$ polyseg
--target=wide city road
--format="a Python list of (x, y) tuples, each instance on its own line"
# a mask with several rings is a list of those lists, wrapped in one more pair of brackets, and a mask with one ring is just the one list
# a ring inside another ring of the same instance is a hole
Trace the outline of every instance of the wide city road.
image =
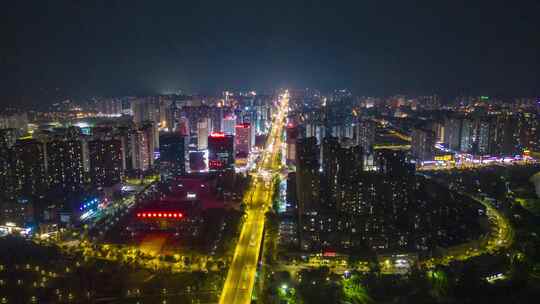
[(251, 302), (251, 296), (254, 284), (258, 258), (261, 247), (266, 212), (271, 205), (272, 193), (274, 190), (271, 181), (272, 174), (278, 170), (280, 165), (281, 137), (283, 130), (284, 120), (288, 106), (288, 92), (281, 96), (279, 101), (278, 112), (274, 118), (271, 131), (267, 140), (267, 146), (263, 153), (262, 158), (255, 172), (252, 177), (252, 183), (245, 196), (244, 201), (246, 205), (246, 219), (243, 225), (233, 258), (223, 289), (220, 299), (220, 303), (225, 304), (242, 304)]

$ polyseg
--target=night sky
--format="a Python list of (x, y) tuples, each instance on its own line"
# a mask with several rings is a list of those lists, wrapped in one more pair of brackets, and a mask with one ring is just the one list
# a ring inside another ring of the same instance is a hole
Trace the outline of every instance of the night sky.
[(315, 87), (324, 90), (346, 87), (361, 95), (419, 94), (438, 93), (444, 95), (472, 94), (528, 96), (540, 94), (540, 6), (539, 1), (384, 1), (249, 1), (245, 2), (225, 1), (99, 1), (51, 1), (17, 0), (2, 4), (1, 96), (2, 104), (24, 101), (44, 102), (46, 95), (55, 90), (71, 96), (146, 94), (164, 93), (182, 89), (187, 92), (212, 93), (231, 88), (269, 90), (281, 87)]

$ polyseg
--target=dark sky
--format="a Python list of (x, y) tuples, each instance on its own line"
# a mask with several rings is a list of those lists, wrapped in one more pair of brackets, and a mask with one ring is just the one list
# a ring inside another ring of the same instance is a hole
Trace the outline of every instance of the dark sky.
[(251, 88), (266, 90), (281, 87), (316, 87), (324, 90), (346, 87), (359, 94), (372, 95), (438, 93), (442, 94), (539, 95), (540, 1), (443, 1), (382, 0), (326, 1), (190, 1), (115, 1), (111, 0), (69, 1), (17, 0), (2, 4), (1, 95), (3, 104), (23, 99), (38, 102), (41, 96), (55, 88), (73, 96), (149, 93), (157, 93), (182, 89), (193, 92), (213, 92), (228, 88)]

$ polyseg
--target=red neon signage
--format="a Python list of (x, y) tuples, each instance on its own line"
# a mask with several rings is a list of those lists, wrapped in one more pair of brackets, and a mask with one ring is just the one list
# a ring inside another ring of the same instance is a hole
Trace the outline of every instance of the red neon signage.
[(248, 123), (243, 123), (245, 124), (240, 124), (236, 125), (236, 128), (249, 128), (250, 126), (250, 124)]
[(179, 219), (183, 218), (184, 215), (180, 212), (140, 212), (136, 214), (137, 218), (147, 218), (151, 219), (156, 218), (162, 218)]
[(223, 132), (212, 132), (210, 135), (210, 137), (215, 138), (223, 138), (225, 137), (225, 133)]
[(332, 251), (327, 251), (323, 253), (323, 256), (326, 257), (334, 257), (338, 254), (336, 252)]
[(209, 167), (212, 168), (219, 168), (223, 167), (223, 163), (221, 161), (217, 160), (210, 160), (209, 163)]

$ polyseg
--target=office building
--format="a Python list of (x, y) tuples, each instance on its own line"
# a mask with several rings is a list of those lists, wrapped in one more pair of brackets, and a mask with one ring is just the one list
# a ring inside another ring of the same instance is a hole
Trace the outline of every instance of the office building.
[(234, 135), (236, 130), (235, 129), (235, 128), (237, 124), (235, 115), (227, 115), (222, 119), (221, 130), (223, 132), (226, 134), (229, 134)]
[(252, 129), (250, 123), (242, 123), (235, 126), (236, 133), (235, 138), (235, 142), (236, 158), (248, 158), (250, 152), (253, 144), (252, 137)]
[(198, 148), (199, 150), (203, 150), (208, 149), (208, 137), (211, 132), (211, 120), (208, 118), (204, 118), (197, 123), (197, 132)]
[(296, 143), (299, 136), (299, 128), (291, 123), (289, 123), (286, 128), (286, 163), (289, 165), (294, 165), (296, 162)]
[(208, 153), (209, 169), (214, 171), (218, 170), (233, 169), (235, 161), (235, 143), (234, 136), (229, 134), (214, 132), (216, 133), (211, 133), (208, 137)]
[(177, 176), (182, 175), (186, 173), (186, 163), (188, 159), (188, 137), (180, 135), (179, 133), (167, 133), (160, 136), (160, 159), (160, 167), (162, 171), (167, 171), (173, 176)]

